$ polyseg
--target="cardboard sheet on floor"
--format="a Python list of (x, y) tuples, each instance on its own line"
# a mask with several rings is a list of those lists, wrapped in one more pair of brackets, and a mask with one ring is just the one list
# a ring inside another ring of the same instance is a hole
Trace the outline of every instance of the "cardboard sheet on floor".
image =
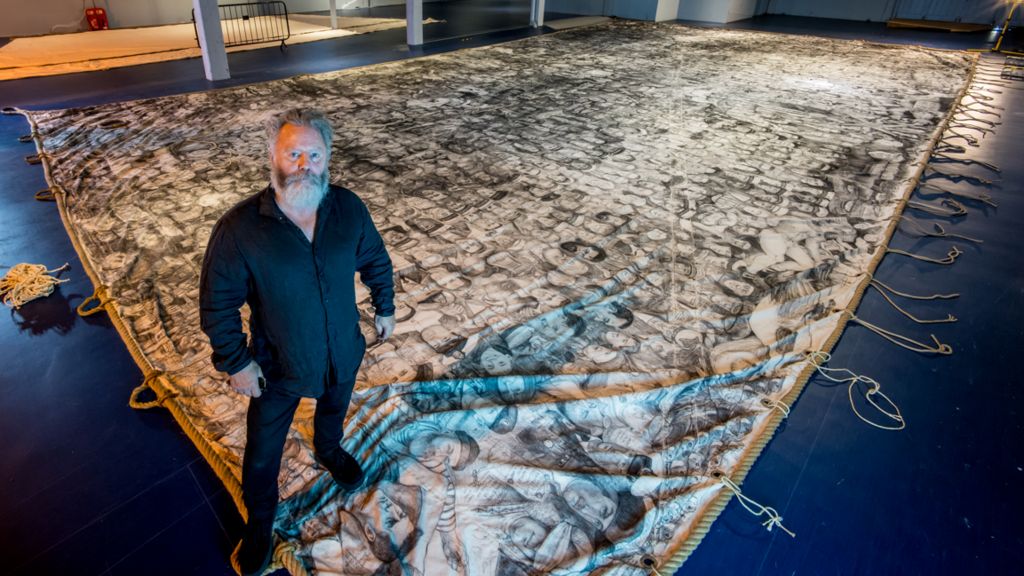
[[(402, 62), (216, 91), (75, 109), (34, 112), (50, 180), (64, 189), (65, 221), (96, 283), (106, 286), (123, 335), (132, 345), (165, 401), (233, 491), (237, 491), (246, 407), (209, 363), (209, 345), (199, 329), (197, 302), (200, 263), (211, 228), (224, 210), (267, 185), (266, 144), (261, 122), (272, 109), (312, 105), (326, 110), (338, 132), (331, 161), (332, 180), (357, 192), (366, 201), (395, 261), (399, 323), (394, 339), (367, 352), (346, 426), (345, 447), (365, 463), (371, 481), (355, 493), (342, 495), (312, 460), (312, 402), (303, 402), (287, 440), (277, 530), (294, 571), (324, 574), (650, 574), (652, 564), (664, 572), (693, 548), (730, 495), (720, 476), (741, 479), (782, 418), (776, 402), (794, 402), (811, 370), (806, 353), (829, 348), (888, 239), (899, 210), (972, 69), (974, 57), (963, 53), (785, 35), (621, 22)], [(360, 289), (361, 328), (372, 342), (368, 293)]]

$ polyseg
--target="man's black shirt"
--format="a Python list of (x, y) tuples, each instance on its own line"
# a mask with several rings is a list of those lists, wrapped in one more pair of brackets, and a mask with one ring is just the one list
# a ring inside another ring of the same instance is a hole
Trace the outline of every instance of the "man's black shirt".
[[(392, 266), (387, 250), (364, 204), (351, 190), (331, 185), (318, 209), (313, 242), (278, 208), (272, 186), (234, 206), (215, 224), (205, 256), (200, 281), (200, 323), (213, 348), (212, 360), (217, 369), (234, 375), (254, 360), (261, 366), (269, 385), (296, 395), (316, 397), (322, 394), (330, 358), (339, 374), (349, 375), (357, 370), (366, 346), (359, 329), (354, 286), (355, 272), (369, 289), (377, 316), (391, 316), (394, 312)], [(242, 330), (240, 308), (247, 301), (251, 309), (249, 346)]]

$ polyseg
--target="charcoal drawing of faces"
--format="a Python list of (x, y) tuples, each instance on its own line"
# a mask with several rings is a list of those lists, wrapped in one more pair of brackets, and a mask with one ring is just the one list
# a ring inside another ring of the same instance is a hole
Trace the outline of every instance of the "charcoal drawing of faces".
[(538, 317), (535, 321), (537, 328), (537, 332), (549, 341), (582, 335), (586, 328), (584, 320), (575, 314), (563, 308), (558, 310), (553, 311)]
[(512, 353), (506, 345), (495, 342), (486, 346), (480, 354), (479, 359), (480, 366), (484, 373), (491, 375), (502, 375), (510, 373), (513, 367), (514, 357)]
[(434, 351), (447, 357), (459, 359), (465, 356), (463, 349), (467, 341), (465, 337), (458, 335), (451, 330), (440, 324), (433, 324), (421, 330), (421, 337)]
[(616, 302), (596, 307), (592, 312), (594, 320), (613, 330), (623, 330), (629, 327), (634, 321), (634, 316), (633, 312), (621, 304)]
[(564, 489), (563, 498), (572, 510), (584, 519), (590, 527), (601, 532), (607, 529), (615, 515), (618, 506), (617, 501), (613, 494), (588, 480), (581, 479), (570, 482)]
[(410, 443), (408, 449), (411, 456), (420, 464), (426, 468), (439, 473), (443, 471), (446, 464), (454, 470), (462, 470), (476, 459), (479, 453), (479, 446), (474, 439), (464, 432), (458, 431), (454, 433), (425, 432), (416, 436)]
[(635, 349), (639, 344), (638, 339), (618, 331), (609, 331), (603, 334), (603, 337), (608, 347), (614, 350)]
[(376, 547), (376, 532), (353, 513), (342, 509), (339, 513), (340, 526), (338, 535), (341, 543), (341, 559), (347, 572), (359, 576), (375, 574), (382, 561), (374, 555)]
[(502, 402), (506, 404), (510, 404), (525, 403), (530, 401), (538, 394), (538, 384), (535, 382), (523, 376), (502, 376), (497, 379), (497, 385), (498, 395)]
[(509, 521), (505, 528), (505, 533), (508, 543), (515, 547), (525, 556), (532, 559), (537, 550), (547, 537), (549, 532), (548, 528), (539, 521), (528, 516), (520, 516)]

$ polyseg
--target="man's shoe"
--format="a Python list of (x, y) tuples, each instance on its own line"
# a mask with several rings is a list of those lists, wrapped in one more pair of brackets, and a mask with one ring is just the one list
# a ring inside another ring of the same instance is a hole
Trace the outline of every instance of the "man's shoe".
[(273, 520), (251, 520), (245, 527), (242, 539), (235, 553), (237, 561), (237, 568), (242, 576), (259, 576), (265, 571), (271, 562), (273, 549)]
[(329, 471), (331, 475), (340, 488), (344, 490), (353, 490), (359, 487), (362, 483), (364, 479), (364, 473), (359, 463), (346, 451), (340, 447), (328, 455), (316, 455), (316, 460)]

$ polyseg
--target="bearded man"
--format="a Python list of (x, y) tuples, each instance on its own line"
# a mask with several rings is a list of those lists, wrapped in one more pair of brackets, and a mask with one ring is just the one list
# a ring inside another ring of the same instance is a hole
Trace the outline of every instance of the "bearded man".
[[(364, 475), (360, 464), (340, 446), (344, 419), (366, 344), (359, 328), (354, 286), (355, 272), (370, 290), (378, 339), (385, 340), (395, 331), (393, 273), (390, 257), (365, 205), (351, 190), (329, 184), (328, 166), (333, 135), (328, 119), (317, 110), (293, 109), (272, 116), (267, 123), (272, 185), (232, 207), (215, 225), (206, 252), (200, 280), (200, 315), (202, 328), (211, 341), (213, 366), (228, 374), (232, 390), (249, 399), (242, 477), (243, 498), (249, 519), (236, 555), (242, 574), (261, 574), (272, 557), (273, 526), (278, 500), (278, 479), (284, 443), (295, 412), (302, 397), (316, 398), (313, 444), (316, 458), (344, 491), (361, 486)], [(250, 308), (249, 341), (242, 330), (240, 308), (247, 302)]]

